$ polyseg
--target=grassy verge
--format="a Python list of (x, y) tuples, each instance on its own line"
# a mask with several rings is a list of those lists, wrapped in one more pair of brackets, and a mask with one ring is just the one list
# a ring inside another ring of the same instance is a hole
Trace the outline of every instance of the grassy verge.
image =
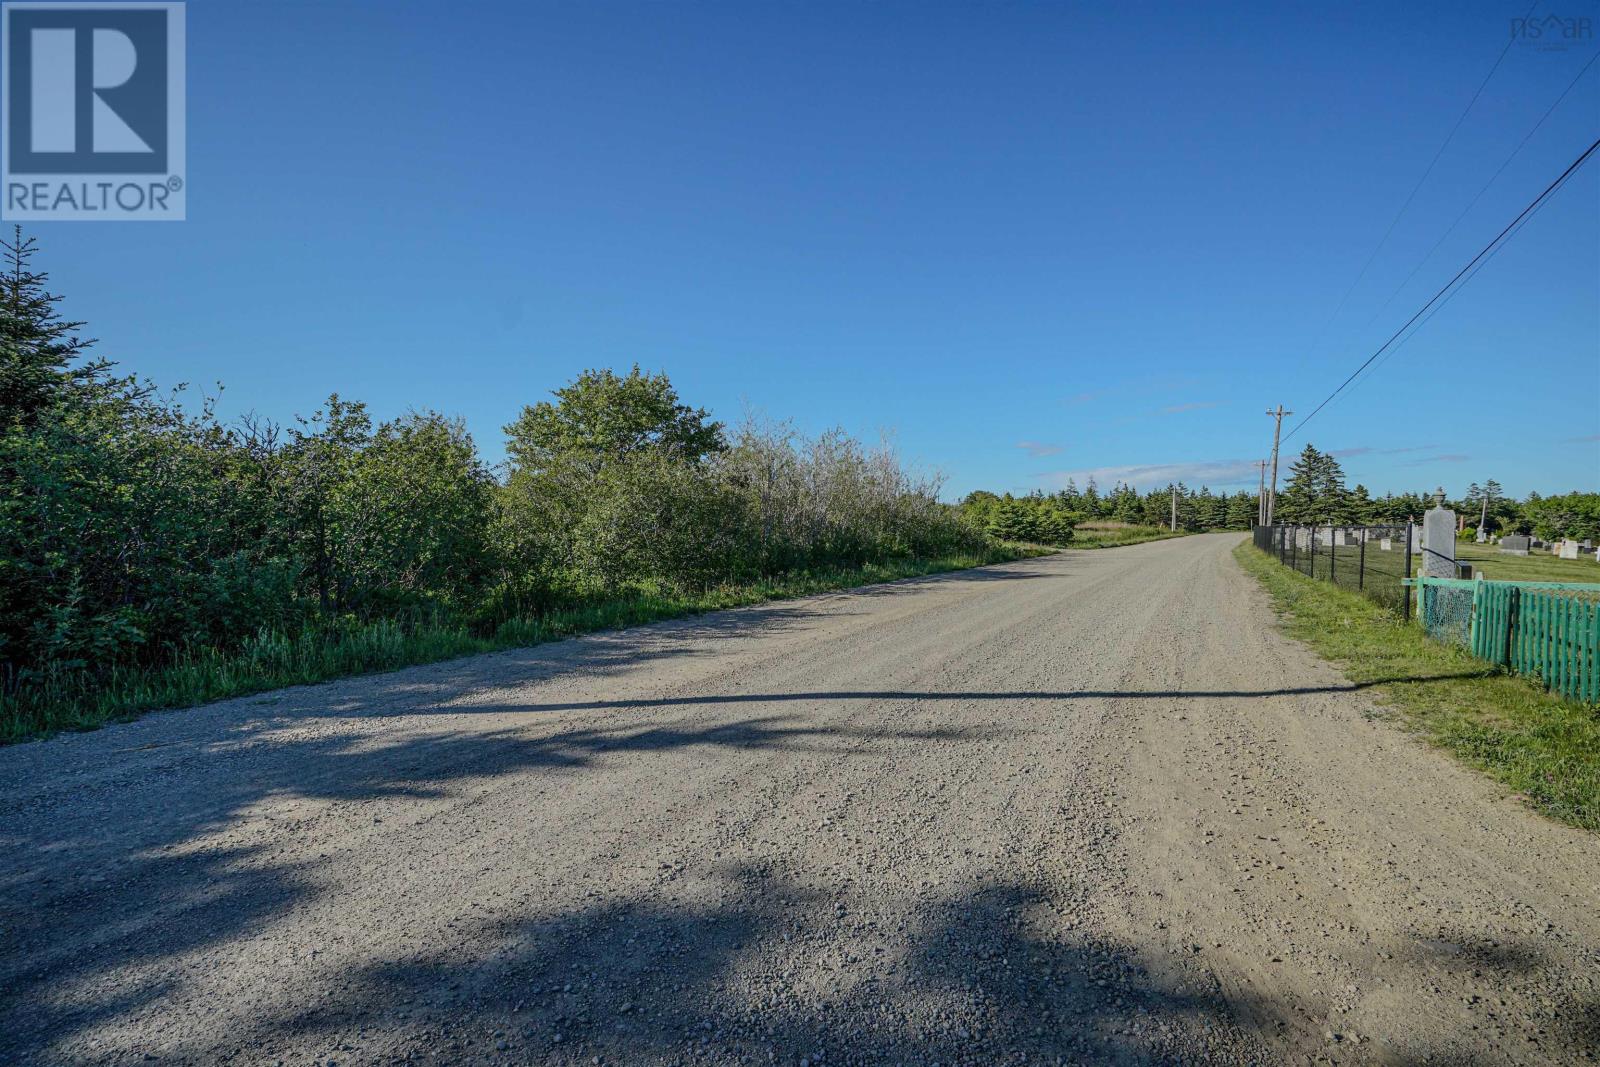
[(1158, 527), (1139, 526), (1107, 523), (1095, 524), (1079, 524), (1070, 547), (1077, 549), (1095, 549), (1120, 547), (1152, 541), (1185, 536), (1184, 531), (1174, 532)]
[(858, 567), (799, 572), (760, 582), (720, 587), (695, 594), (634, 594), (502, 624), (491, 636), (475, 635), (462, 626), (443, 624), (403, 626), (391, 620), (295, 635), (264, 632), (238, 651), (201, 650), (160, 668), (118, 668), (92, 678), (78, 676), (27, 690), (18, 697), (0, 698), (0, 745), (69, 730), (90, 730), (108, 722), (129, 720), (149, 711), (184, 707), (267, 690), (530, 645), (577, 635), (856, 586), (951, 571), (1047, 554), (1056, 550), (1042, 546), (1001, 543), (984, 552), (927, 559), (900, 559)]
[(1295, 573), (1245, 542), (1234, 553), (1245, 570), (1261, 581), (1285, 620), (1288, 632), (1337, 664), (1352, 681), (1370, 683), (1402, 723), (1529, 798), (1542, 812), (1588, 830), (1600, 830), (1600, 709), (1560, 700), (1525, 679), (1510, 676), (1458, 649), (1428, 639), (1418, 626), (1404, 624), (1397, 616), (1356, 593)]

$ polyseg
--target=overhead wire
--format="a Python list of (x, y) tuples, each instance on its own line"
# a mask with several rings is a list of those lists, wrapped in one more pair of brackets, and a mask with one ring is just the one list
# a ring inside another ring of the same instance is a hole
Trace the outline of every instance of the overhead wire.
[(1397, 330), (1369, 356), (1320, 403), (1284, 436), (1285, 441), (1292, 437), (1350, 385), (1364, 371), (1394, 346), (1395, 342), (1456, 287), (1459, 282), (1490, 256), (1557, 190), (1600, 148), (1600, 139), (1597, 139), (1531, 202)]
[[(1361, 282), (1443, 155), (1509, 52), (1515, 39), (1509, 36), (1506, 43), (1488, 72), (1457, 118), (1422, 174), (1388, 225), (1381, 238), (1307, 350), (1304, 360), (1308, 361), (1320, 350), (1323, 340)], [(1538, 0), (1534, 0), (1523, 19), (1529, 18), (1538, 5)]]
[(1363, 326), (1363, 330), (1372, 325), (1415, 277), (1466, 217), (1532, 138), (1600, 58), (1599, 49), (1569, 83), (1560, 95), (1541, 116), (1436, 241), (1411, 271)]

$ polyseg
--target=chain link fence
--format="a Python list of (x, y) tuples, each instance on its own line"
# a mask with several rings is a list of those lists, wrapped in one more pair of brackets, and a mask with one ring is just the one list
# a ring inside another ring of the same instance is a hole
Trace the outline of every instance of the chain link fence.
[(1409, 619), (1411, 595), (1404, 583), (1410, 575), (1416, 534), (1410, 524), (1370, 526), (1273, 525), (1254, 528), (1254, 545), (1286, 565), (1308, 576), (1352, 589)]
[(1418, 589), (1421, 619), (1431, 637), (1461, 645), (1480, 658), (1541, 682), (1545, 687), (1573, 700), (1594, 704), (1600, 703), (1600, 584), (1513, 582), (1419, 578), (1410, 583)]
[(1466, 647), (1471, 645), (1476, 582), (1456, 579), (1421, 579), (1427, 583), (1425, 587), (1419, 586), (1416, 596), (1418, 617), (1428, 635), (1437, 640)]
[(1291, 525), (1257, 526), (1253, 532), (1255, 546), (1304, 575), (1353, 589), (1410, 620), (1415, 589), (1418, 619), (1430, 637), (1465, 648), (1474, 655), (1515, 673), (1533, 677), (1550, 689), (1572, 699), (1600, 704), (1600, 584), (1487, 581), (1456, 578), (1410, 578), (1420, 530), (1409, 524), (1377, 526), (1325, 526)]

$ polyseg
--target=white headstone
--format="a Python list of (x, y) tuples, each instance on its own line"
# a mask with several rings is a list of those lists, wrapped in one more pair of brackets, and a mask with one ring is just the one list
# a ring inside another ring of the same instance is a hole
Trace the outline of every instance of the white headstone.
[(1422, 524), (1422, 576), (1442, 578), (1454, 578), (1458, 575), (1455, 560), (1456, 538), (1456, 517), (1454, 512), (1440, 505), (1427, 511)]
[(1385, 537), (1381, 539), (1380, 544), (1381, 550), (1386, 551), (1392, 550), (1392, 543), (1390, 538)]
[(1579, 547), (1578, 542), (1569, 539), (1561, 541), (1559, 551), (1559, 557), (1563, 559), (1570, 559), (1574, 560), (1578, 559), (1579, 553)]

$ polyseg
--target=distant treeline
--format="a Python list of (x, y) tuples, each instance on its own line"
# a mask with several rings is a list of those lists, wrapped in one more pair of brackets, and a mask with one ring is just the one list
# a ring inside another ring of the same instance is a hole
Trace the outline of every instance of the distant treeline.
[(938, 498), (937, 482), (908, 471), (886, 447), (869, 447), (838, 431), (807, 439), (785, 424), (750, 423), (731, 430), (680, 399), (665, 375), (589, 370), (506, 426), (508, 463), (491, 470), (460, 419), (424, 410), (376, 423), (362, 404), (333, 395), (316, 413), (283, 427), (255, 419), (225, 425), (207, 403), (188, 407), (89, 355), (74, 323), (62, 321), (21, 233), (9, 245), (0, 291), (0, 703), (26, 699), (28, 688), (94, 679), (116, 669), (145, 669), (225, 652), (348, 634), (370, 625), (453, 626), (468, 634), (628, 595), (679, 594), (821, 568), (850, 568), (892, 560), (993, 556), (985, 532)]
[(1105, 493), (1091, 479), (1081, 491), (1072, 480), (1062, 490), (1049, 494), (1037, 492), (1023, 496), (1001, 495), (979, 490), (963, 498), (961, 508), (995, 537), (1066, 544), (1078, 525), (1096, 520), (1163, 529), (1171, 525), (1174, 493), (1177, 501), (1177, 527), (1181, 531), (1248, 530), (1257, 518), (1257, 496), (1252, 492), (1219, 495), (1204, 487), (1196, 491), (1181, 483), (1140, 493), (1130, 485), (1120, 482)]
[[(1345, 473), (1337, 458), (1308, 444), (1289, 468), (1285, 484), (1277, 499), (1276, 520), (1280, 522), (1343, 525), (1375, 525), (1419, 520), (1435, 499), (1436, 493), (1421, 492), (1373, 496), (1361, 483), (1347, 489)], [(1466, 531), (1474, 533), (1481, 521), (1491, 534), (1532, 533), (1544, 538), (1600, 539), (1600, 493), (1577, 491), (1545, 498), (1533, 492), (1520, 502), (1505, 496), (1499, 483), (1489, 478), (1481, 485), (1472, 482), (1461, 496), (1446, 499), (1445, 503), (1465, 519)]]
[[(1067, 544), (1077, 527), (1096, 520), (1163, 529), (1170, 527), (1175, 494), (1179, 531), (1248, 530), (1257, 520), (1257, 492), (1213, 493), (1207, 486), (1195, 491), (1181, 482), (1141, 492), (1123, 482), (1103, 491), (1091, 478), (1082, 490), (1070, 479), (1065, 488), (1050, 494), (1036, 491), (1023, 497), (978, 490), (965, 496), (960, 506), (973, 522), (997, 538)], [(1277, 496), (1275, 521), (1283, 523), (1350, 525), (1398, 524), (1418, 520), (1431, 505), (1437, 493), (1415, 492), (1374, 496), (1361, 484), (1347, 489), (1345, 472), (1335, 457), (1308, 444), (1284, 472), (1284, 482)], [(1493, 479), (1467, 486), (1464, 494), (1445, 502), (1465, 518), (1466, 531), (1474, 534), (1481, 520), (1492, 534), (1519, 532), (1550, 538), (1600, 539), (1600, 493), (1576, 492), (1544, 498), (1533, 492), (1520, 502), (1507, 497)]]

